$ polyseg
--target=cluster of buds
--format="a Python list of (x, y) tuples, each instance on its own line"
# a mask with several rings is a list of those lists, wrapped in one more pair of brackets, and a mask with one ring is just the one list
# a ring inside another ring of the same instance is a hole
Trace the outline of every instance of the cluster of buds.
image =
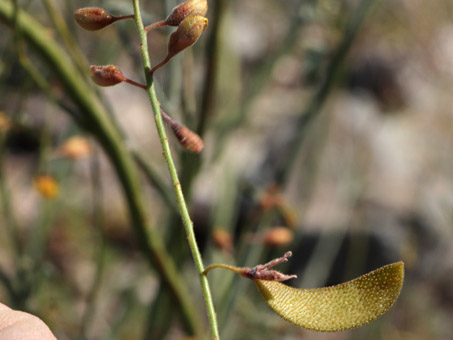
[[(178, 26), (177, 30), (170, 36), (167, 55), (164, 60), (150, 70), (151, 75), (159, 68), (166, 64), (171, 58), (185, 49), (195, 44), (201, 35), (207, 27), (208, 19), (204, 17), (207, 11), (207, 0), (188, 0), (174, 8), (166, 19), (145, 27), (142, 29), (146, 32), (158, 27), (165, 26)], [(79, 9), (74, 13), (74, 17), (77, 23), (86, 30), (94, 31), (99, 30), (119, 20), (133, 18), (134, 15), (115, 16), (100, 8), (87, 7)], [(112, 86), (120, 83), (125, 82), (146, 90), (147, 86), (134, 81), (124, 76), (118, 67), (114, 65), (96, 66), (92, 65), (90, 69), (91, 78), (98, 86)], [(180, 144), (187, 150), (191, 152), (198, 153), (203, 149), (203, 142), (198, 135), (185, 126), (178, 123), (162, 111), (162, 116), (169, 125)]]
[[(178, 28), (170, 37), (168, 47), (168, 53), (165, 59), (151, 70), (151, 75), (156, 70), (167, 63), (171, 58), (186, 48), (195, 44), (208, 25), (208, 19), (204, 17), (207, 11), (207, 0), (188, 0), (174, 8), (168, 17), (164, 20), (145, 27), (143, 31), (148, 32), (155, 28), (163, 26), (177, 26)], [(74, 18), (79, 25), (85, 29), (92, 31), (99, 30), (119, 20), (133, 18), (135, 15), (114, 16), (101, 8), (89, 7), (76, 10), (74, 14)]]

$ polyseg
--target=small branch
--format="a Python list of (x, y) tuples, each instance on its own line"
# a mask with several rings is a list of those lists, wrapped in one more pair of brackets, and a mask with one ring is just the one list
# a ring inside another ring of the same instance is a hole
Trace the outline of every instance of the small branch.
[(166, 64), (170, 60), (172, 56), (168, 55), (167, 56), (167, 57), (158, 64), (151, 69), (150, 73), (151, 77), (152, 77), (155, 71)]

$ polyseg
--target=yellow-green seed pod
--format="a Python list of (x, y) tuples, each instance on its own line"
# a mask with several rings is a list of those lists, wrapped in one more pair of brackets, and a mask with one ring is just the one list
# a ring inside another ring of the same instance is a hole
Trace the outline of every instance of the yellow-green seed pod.
[(97, 66), (92, 65), (90, 68), (90, 72), (92, 80), (99, 86), (112, 86), (127, 80), (121, 72), (119, 68), (115, 65)]
[(175, 7), (165, 21), (166, 25), (174, 26), (178, 26), (186, 17), (191, 16), (204, 16), (207, 12), (208, 5), (206, 0), (189, 0)]
[(345, 330), (361, 326), (370, 322), (386, 312), (393, 304), (399, 295), (403, 284), (404, 274), (404, 265), (401, 261), (383, 267), (345, 283), (334, 286), (315, 289), (297, 289), (275, 281), (261, 280), (253, 280), (256, 286), (268, 305), (279, 315), (284, 319), (294, 324), (311, 330), (328, 332)]
[(77, 23), (82, 27), (87, 30), (92, 31), (99, 30), (107, 26), (116, 21), (116, 18), (103, 9), (102, 8), (88, 7), (79, 9), (74, 12), (74, 17)]

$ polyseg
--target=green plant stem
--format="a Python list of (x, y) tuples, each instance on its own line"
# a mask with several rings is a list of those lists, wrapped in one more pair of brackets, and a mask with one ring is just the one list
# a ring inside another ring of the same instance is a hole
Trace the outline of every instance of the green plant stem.
[(147, 39), (142, 20), (140, 11), (139, 0), (133, 0), (135, 19), (140, 38), (141, 49), (147, 86), (147, 90), (153, 111), (157, 130), (161, 143), (164, 157), (168, 167), (175, 191), (179, 209), (194, 262), (198, 273), (205, 303), (211, 328), (211, 338), (214, 340), (220, 339), (218, 331), (217, 321), (209, 285), (206, 275), (203, 274), (204, 267), (199, 249), (196, 241), (192, 223), (179, 180), (176, 168), (173, 160), (168, 142), (158, 100), (155, 91), (154, 83), (150, 73), (151, 65), (147, 47)]
[(80, 50), (77, 45), (67, 25), (63, 15), (59, 11), (56, 4), (55, 0), (42, 0), (42, 1), (53, 24), (61, 38), (65, 46), (70, 54), (72, 58), (75, 62), (82, 76), (87, 76), (86, 71), (89, 65), (85, 57)]
[(71, 61), (58, 44), (48, 34), (45, 29), (29, 15), (21, 10), (16, 22), (14, 18), (13, 7), (10, 1), (0, 0), (0, 21), (5, 23), (10, 27), (20, 29), (24, 40), (28, 42), (50, 68), (53, 73), (61, 82), (66, 94), (71, 98), (82, 116), (87, 128), (102, 146), (114, 167), (125, 194), (125, 200), (128, 205), (132, 225), (141, 252), (148, 262), (154, 265), (182, 314), (184, 324), (192, 333), (198, 333), (201, 325), (198, 314), (193, 313), (193, 303), (187, 289), (183, 284), (179, 273), (170, 255), (166, 250), (161, 236), (156, 229), (151, 226), (145, 207), (144, 195), (135, 164), (124, 143), (119, 132), (110, 119), (108, 113), (94, 92), (87, 90), (88, 84), (81, 76)]

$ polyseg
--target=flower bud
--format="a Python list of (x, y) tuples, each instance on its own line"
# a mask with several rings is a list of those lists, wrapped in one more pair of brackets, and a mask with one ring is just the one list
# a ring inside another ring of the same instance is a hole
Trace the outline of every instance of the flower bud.
[(182, 147), (191, 152), (196, 153), (200, 153), (204, 147), (204, 144), (200, 136), (185, 126), (183, 125), (178, 127), (171, 126), (175, 136)]
[(194, 44), (199, 38), (206, 28), (208, 23), (208, 19), (202, 16), (196, 15), (198, 16), (190, 16), (184, 19), (180, 24), (177, 30), (170, 37), (168, 48), (168, 54), (173, 56), (180, 52), (186, 48)]
[(166, 25), (174, 26), (178, 26), (186, 17), (191, 16), (205, 16), (208, 7), (207, 0), (189, 0), (175, 7), (165, 21)]
[(116, 21), (116, 18), (101, 8), (88, 7), (79, 9), (74, 12), (74, 17), (77, 23), (82, 27), (87, 30), (92, 31), (99, 30), (107, 26)]
[(201, 152), (204, 146), (204, 144), (200, 136), (185, 126), (180, 124), (174, 120), (161, 109), (161, 113), (163, 118), (170, 126), (180, 145), (190, 152), (197, 153)]
[(127, 80), (125, 76), (123, 75), (118, 67), (114, 65), (96, 66), (92, 65), (90, 68), (90, 72), (92, 80), (99, 86), (112, 86)]

